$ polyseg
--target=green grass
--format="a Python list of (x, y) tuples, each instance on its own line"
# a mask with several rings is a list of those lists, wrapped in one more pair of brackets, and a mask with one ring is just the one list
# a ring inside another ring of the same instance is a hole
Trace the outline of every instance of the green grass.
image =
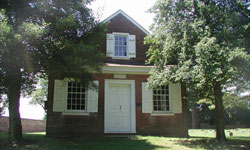
[(134, 136), (130, 138), (106, 138), (100, 137), (76, 138), (72, 139), (70, 138), (66, 139), (54, 138), (45, 138), (45, 133), (24, 133), (24, 144), (18, 146), (14, 146), (9, 144), (7, 134), (3, 133), (0, 133), (0, 150), (81, 150), (141, 150), (192, 150), (217, 150), (236, 150), (241, 149), (246, 150), (250, 149), (250, 129), (243, 129), (225, 130), (227, 136), (229, 131), (233, 133), (233, 136), (228, 136), (228, 141), (223, 143), (219, 143), (214, 139), (215, 135), (214, 130), (200, 130), (196, 129), (194, 130), (189, 130), (190, 138), (175, 138), (155, 136)]

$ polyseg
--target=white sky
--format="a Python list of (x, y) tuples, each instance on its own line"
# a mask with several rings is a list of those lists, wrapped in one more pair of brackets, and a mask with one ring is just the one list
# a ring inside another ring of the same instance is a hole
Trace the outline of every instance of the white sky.
[[(153, 5), (156, 0), (96, 0), (91, 4), (90, 8), (92, 8), (96, 14), (98, 14), (100, 20), (103, 20), (111, 15), (120, 9), (122, 10), (128, 15), (145, 28), (145, 29), (149, 31), (149, 26), (153, 23), (153, 19), (154, 15), (150, 13), (147, 12), (148, 9), (153, 6)], [(44, 115), (44, 111), (42, 107), (40, 106), (29, 105), (30, 98), (21, 98), (20, 103), (20, 112), (21, 118), (38, 119), (43, 119)], [(8, 116), (8, 110), (6, 110), (6, 114), (3, 116)]]
[(103, 20), (111, 15), (120, 9), (122, 10), (128, 15), (132, 18), (138, 23), (144, 27), (145, 29), (149, 31), (149, 26), (153, 23), (153, 19), (154, 15), (150, 13), (147, 12), (148, 9), (152, 7), (156, 0), (95, 0), (90, 7), (101, 16), (100, 20)]
[[(30, 105), (29, 102), (31, 99), (32, 98), (23, 98), (23, 96), (20, 100), (20, 110), (19, 108), (21, 118), (36, 119), (43, 119), (44, 117), (44, 110), (40, 105), (38, 106)], [(5, 111), (6, 113), (2, 116), (7, 116), (9, 115), (8, 110), (7, 108), (6, 111)]]

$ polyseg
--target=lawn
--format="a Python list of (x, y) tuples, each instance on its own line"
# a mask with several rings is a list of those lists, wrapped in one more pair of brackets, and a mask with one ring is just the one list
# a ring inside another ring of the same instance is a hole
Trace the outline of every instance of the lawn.
[(233, 133), (233, 136), (227, 137), (228, 141), (224, 143), (219, 143), (214, 140), (215, 134), (214, 130), (189, 130), (190, 138), (175, 138), (155, 136), (133, 136), (129, 138), (105, 138), (101, 137), (97, 138), (89, 138), (91, 137), (85, 138), (66, 139), (46, 138), (44, 137), (45, 133), (24, 133), (25, 141), (23, 145), (17, 146), (11, 146), (7, 141), (8, 139), (7, 134), (0, 133), (0, 150), (63, 150), (112, 150), (170, 150), (189, 150), (193, 149), (200, 150), (235, 150), (241, 149), (250, 150), (250, 128), (246, 129), (242, 129), (226, 130), (227, 136), (229, 131)]

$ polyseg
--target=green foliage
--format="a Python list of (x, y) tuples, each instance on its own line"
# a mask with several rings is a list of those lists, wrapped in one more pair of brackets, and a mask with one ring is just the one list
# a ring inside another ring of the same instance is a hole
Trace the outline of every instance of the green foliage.
[(38, 81), (37, 77), (49, 77), (50, 79), (59, 78), (67, 78), (74, 79), (81, 82), (87, 86), (93, 87), (91, 73), (95, 72), (99, 72), (102, 65), (103, 55), (100, 51), (100, 40), (104, 39), (105, 26), (97, 21), (94, 17), (91, 10), (87, 6), (92, 0), (25, 0), (21, 1), (17, 0), (10, 0), (6, 1), (0, 1), (0, 62), (0, 94), (6, 94), (9, 102), (11, 140), (19, 141), (22, 139), (21, 124), (19, 110), (19, 99), (21, 94), (26, 95), (30, 94), (35, 87), (34, 84)]
[[(92, 79), (91, 72), (95, 71), (99, 72), (103, 62), (104, 55), (101, 53), (99, 45), (100, 45), (100, 40), (103, 40), (105, 35), (104, 32), (104, 25), (95, 20), (92, 13), (90, 9), (85, 6), (91, 1), (83, 2), (79, 0), (73, 1), (64, 0), (62, 1), (52, 1), (48, 3), (38, 2), (35, 6), (35, 16), (40, 16), (42, 23), (43, 19), (47, 26), (44, 27), (45, 33), (42, 37), (37, 40), (34, 44), (38, 50), (37, 53), (34, 53), (34, 57), (38, 60), (40, 60), (35, 62), (42, 68), (42, 73), (49, 75), (49, 77), (72, 78), (81, 82), (87, 85)], [(44, 10), (48, 10), (48, 12), (44, 12)]]
[(4, 10), (0, 10), (0, 47), (3, 47), (5, 44), (6, 40), (6, 36), (10, 31), (11, 30), (7, 23), (7, 18), (6, 18)]
[(224, 101), (225, 111), (225, 120), (227, 124), (246, 124), (250, 125), (250, 107), (248, 104), (249, 102), (246, 97), (242, 97), (232, 94), (226, 93), (223, 97)]
[[(171, 1), (159, 0), (151, 10), (152, 12), (156, 13), (155, 22), (151, 28), (154, 33), (146, 38), (146, 43), (151, 45), (148, 54), (149, 58), (148, 63), (154, 63), (154, 68), (149, 79), (149, 84), (152, 86), (160, 84), (165, 84), (170, 81), (175, 82), (188, 82), (188, 85), (193, 85), (195, 89), (210, 90), (213, 82), (219, 82), (223, 84), (232, 79), (238, 77), (239, 66), (234, 65), (233, 61), (238, 60), (245, 64), (245, 69), (248, 68), (250, 55), (243, 51), (250, 48), (243, 45), (238, 45), (239, 41), (243, 41), (247, 39), (244, 34), (249, 27), (249, 18), (247, 21), (245, 17), (240, 16), (239, 10), (243, 12), (247, 9), (241, 4), (234, 5), (231, 7), (240, 7), (237, 13), (232, 9), (223, 12), (220, 7), (227, 8), (221, 3), (215, 4), (213, 2), (206, 4), (201, 1), (194, 3), (191, 1)], [(238, 18), (244, 18), (245, 23), (243, 24)], [(171, 64), (175, 64), (177, 65), (167, 66)]]
[(165, 85), (169, 82), (184, 82), (190, 88), (204, 97), (214, 97), (216, 113), (217, 140), (225, 140), (224, 129), (222, 97), (223, 96), (222, 89), (229, 85), (239, 87), (243, 85), (244, 88), (249, 87), (250, 80), (249, 76), (250, 60), (249, 50), (250, 32), (250, 12), (244, 1), (236, 0), (221, 1), (215, 0), (188, 0), (184, 1), (166, 0), (158, 0), (150, 11), (156, 14), (154, 20), (154, 24), (151, 26), (152, 34), (146, 37), (145, 43), (151, 45), (147, 54), (149, 58), (147, 62), (155, 66), (151, 69), (148, 81), (149, 86), (153, 86)]
[(30, 104), (35, 105), (40, 105), (45, 111), (46, 113), (45, 102), (46, 100), (47, 102), (48, 94), (48, 80), (42, 78), (39, 80), (39, 84), (37, 88), (33, 91), (31, 96), (32, 98), (30, 102)]
[[(249, 107), (247, 98), (232, 94), (228, 93), (225, 93), (223, 97), (224, 110), (225, 114), (224, 113), (225, 124), (228, 125), (232, 124), (235, 125), (239, 124), (244, 125), (249, 125), (250, 123), (250, 117), (249, 119), (250, 113), (250, 107)], [(215, 121), (214, 112), (214, 104), (212, 104), (210, 100), (204, 99), (202, 99), (198, 101), (197, 100), (198, 118), (199, 122), (202, 123), (209, 123), (210, 125), (214, 125), (214, 119)]]

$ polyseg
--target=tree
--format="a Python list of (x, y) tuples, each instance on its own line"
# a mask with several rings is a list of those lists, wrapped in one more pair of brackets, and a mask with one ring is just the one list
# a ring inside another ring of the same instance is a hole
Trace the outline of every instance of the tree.
[(148, 36), (145, 42), (150, 45), (148, 53), (149, 58), (147, 62), (155, 64), (150, 72), (150, 76), (148, 80), (149, 86), (163, 85), (169, 82), (185, 82), (188, 87), (213, 99), (215, 106), (216, 140), (226, 140), (224, 130), (224, 116), (222, 99), (223, 93), (223, 89), (227, 84), (232, 83), (235, 85), (245, 80), (249, 84), (249, 70), (250, 66), (249, 45), (250, 22), (249, 18), (250, 14), (244, 1), (234, 0), (223, 1), (217, 0), (189, 0), (185, 1), (163, 0), (158, 0), (151, 9), (151, 12), (155, 13), (154, 23), (151, 28), (153, 34)]
[[(58, 78), (67, 78), (74, 79), (92, 88), (92, 79), (91, 72), (101, 70), (103, 54), (99, 52), (99, 40), (103, 38), (104, 34), (104, 25), (100, 24), (94, 17), (91, 11), (87, 6), (92, 0), (25, 0), (21, 1), (17, 0), (9, 1), (0, 1), (0, 8), (5, 9), (6, 15), (1, 22), (1, 27), (6, 24), (6, 33), (1, 42), (0, 57), (0, 71), (1, 81), (0, 86), (7, 95), (9, 107), (10, 119), (10, 139), (12, 142), (19, 143), (22, 141), (22, 131), (19, 110), (19, 100), (21, 94), (30, 94), (37, 79), (37, 74), (42, 77), (47, 76), (51, 79)], [(5, 16), (2, 12), (1, 16)]]
[[(26, 14), (25, 11), (21, 12), (19, 11), (26, 10), (26, 6), (22, 3), (18, 2), (14, 4), (13, 1), (9, 2), (12, 6), (7, 5), (5, 2), (3, 5), (1, 0), (0, 6), (6, 8), (5, 13), (2, 9), (0, 16), (1, 16), (1, 28), (5, 28), (1, 34), (0, 53), (0, 71), (1, 81), (0, 79), (1, 94), (7, 94), (7, 99), (9, 111), (9, 122), (10, 126), (9, 130), (10, 140), (14, 142), (18, 142), (22, 140), (22, 130), (20, 117), (19, 110), (19, 103), (20, 93), (24, 93), (29, 91), (32, 87), (32, 84), (34, 80), (34, 73), (30, 70), (28, 62), (29, 62), (28, 54), (27, 50), (22, 43), (22, 34), (26, 31), (22, 30), (27, 24), (21, 24), (25, 18), (22, 14)], [(22, 8), (16, 10), (17, 6)], [(15, 17), (20, 14), (20, 17)], [(32, 26), (34, 24), (29, 24)]]

